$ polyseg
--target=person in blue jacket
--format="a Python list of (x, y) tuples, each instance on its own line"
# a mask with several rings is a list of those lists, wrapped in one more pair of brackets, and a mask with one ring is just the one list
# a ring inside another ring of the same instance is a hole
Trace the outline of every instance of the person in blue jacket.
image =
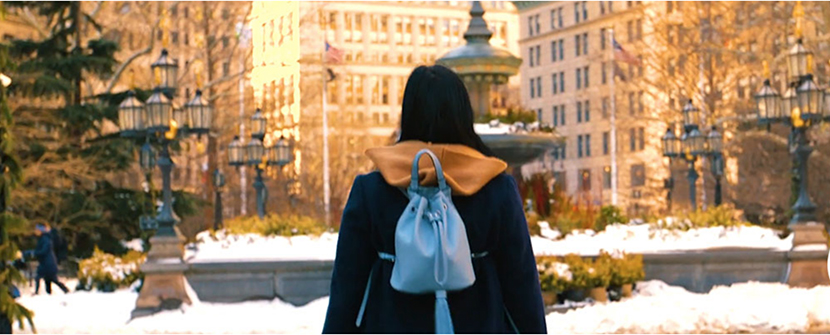
[[(399, 188), (409, 185), (413, 159), (420, 149), (429, 148), (438, 156), (453, 194), (453, 201), (465, 224), (471, 252), (487, 256), (472, 259), (476, 278), (472, 287), (459, 291), (449, 292), (448, 299), (453, 324), (457, 333), (546, 333), (546, 321), (536, 265), (522, 204), (515, 180), (504, 172), (508, 165), (496, 158), (474, 131), (474, 117), (467, 91), (461, 79), (451, 70), (437, 65), (416, 67), (406, 84), (402, 105), (400, 138), (395, 145), (367, 150), (367, 154), (378, 170), (358, 177), (354, 181), (341, 221), (328, 308), (322, 333), (434, 333), (434, 294), (415, 295), (398, 292), (390, 286), (393, 262), (379, 259), (378, 252), (394, 254), (395, 225), (409, 201)], [(422, 159), (419, 173), (423, 184), (428, 185), (436, 183), (436, 173), (428, 159)], [(370, 286), (360, 326), (356, 323), (370, 274), (374, 276)]]
[(51, 294), (52, 283), (56, 284), (64, 293), (68, 292), (67, 287), (59, 281), (57, 276), (58, 272), (58, 266), (57, 259), (53, 245), (53, 239), (50, 233), (50, 227), (45, 224), (41, 223), (36, 225), (36, 229), (35, 233), (38, 238), (36, 248), (33, 252), (38, 261), (35, 290), (35, 294), (38, 294), (40, 286), (40, 280), (43, 279), (47, 294)]

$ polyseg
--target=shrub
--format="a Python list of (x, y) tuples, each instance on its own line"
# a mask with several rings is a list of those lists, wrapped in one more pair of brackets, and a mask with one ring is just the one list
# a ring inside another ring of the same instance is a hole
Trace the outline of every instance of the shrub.
[(598, 217), (594, 226), (597, 231), (601, 231), (605, 229), (606, 226), (617, 223), (625, 224), (629, 222), (629, 218), (622, 214), (622, 210), (615, 206), (611, 205), (601, 206), (599, 217)]
[(78, 280), (79, 278), (78, 290), (89, 290), (96, 289), (103, 292), (111, 292), (123, 287), (128, 287), (136, 281), (144, 277), (140, 270), (140, 265), (144, 263), (146, 255), (140, 252), (132, 250), (121, 257), (106, 253), (95, 247), (92, 257), (83, 260), (79, 263)]
[(698, 228), (705, 227), (732, 227), (736, 226), (747, 225), (747, 223), (740, 221), (740, 213), (727, 203), (726, 205), (706, 208), (708, 209), (704, 211), (696, 211), (686, 214), (684, 218), (690, 221), (692, 227)]
[(618, 253), (610, 254), (604, 251), (602, 251), (599, 258), (605, 260), (611, 266), (609, 286), (621, 286), (627, 284), (633, 284), (644, 279), (644, 269), (642, 255), (638, 255), (622, 253)]
[(585, 261), (587, 266), (588, 273), (587, 278), (587, 284), (586, 288), (601, 288), (608, 287), (611, 279), (612, 262), (610, 257), (603, 257), (602, 255), (593, 261), (587, 260)]
[(588, 288), (589, 274), (589, 264), (580, 255), (574, 254), (568, 254), (563, 258), (563, 262), (567, 264), (572, 274), (571, 287), (568, 289), (581, 289)]
[(540, 257), (537, 261), (537, 269), (539, 273), (539, 277), (542, 291), (549, 292), (559, 293), (563, 292), (571, 287), (573, 276), (568, 265), (559, 261), (559, 259), (555, 257)]
[(285, 236), (308, 235), (319, 235), (325, 232), (328, 228), (324, 223), (308, 216), (268, 214), (263, 220), (255, 216), (239, 217), (230, 220), (225, 223), (225, 228), (229, 234), (257, 234), (263, 236)]

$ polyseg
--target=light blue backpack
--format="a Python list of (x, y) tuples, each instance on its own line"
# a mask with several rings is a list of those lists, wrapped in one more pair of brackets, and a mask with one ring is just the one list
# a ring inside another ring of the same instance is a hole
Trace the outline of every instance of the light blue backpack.
[[(413, 164), (410, 186), (404, 192), (410, 200), (397, 223), (395, 237), (395, 255), (379, 253), (381, 259), (394, 262), (390, 285), (397, 291), (412, 294), (435, 293), (435, 332), (441, 334), (450, 334), (454, 331), (447, 299), (447, 291), (461, 290), (472, 286), (475, 281), (472, 258), (486, 256), (471, 254), (464, 223), (452, 202), (450, 189), (446, 182), (440, 162), (434, 153), (427, 149), (423, 149), (417, 153)], [(438, 187), (425, 187), (420, 185), (418, 172), (420, 159), (423, 154), (427, 154), (434, 164), (438, 181)], [(372, 274), (370, 275), (356, 324), (360, 326), (368, 297)]]

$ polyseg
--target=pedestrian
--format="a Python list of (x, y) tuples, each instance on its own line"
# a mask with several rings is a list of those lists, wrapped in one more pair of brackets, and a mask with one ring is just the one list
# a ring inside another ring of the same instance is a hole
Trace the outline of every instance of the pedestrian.
[(416, 67), (407, 81), (402, 104), (400, 137), (395, 145), (367, 150), (367, 155), (379, 170), (356, 177), (342, 215), (324, 333), (432, 333), (438, 330), (438, 294), (412, 294), (399, 291), (390, 283), (396, 259), (396, 227), (412, 195), (402, 191), (416, 174), (421, 185), (435, 185), (438, 176), (428, 158), (423, 160), (417, 169), (413, 167), (414, 157), (423, 149), (429, 149), (437, 156), (452, 194), (451, 201), (464, 224), (475, 277), (472, 286), (456, 291), (447, 290), (444, 300), (448, 302), (452, 328), (456, 333), (546, 333), (545, 315), (536, 265), (522, 203), (515, 180), (504, 172), (508, 165), (497, 158), (474, 131), (474, 118), (469, 96), (463, 82), (453, 71), (438, 65)]
[(36, 248), (33, 252), (38, 261), (38, 265), (36, 273), (35, 286), (35, 294), (39, 294), (40, 280), (44, 280), (45, 289), (47, 294), (51, 294), (51, 283), (56, 284), (66, 294), (68, 291), (67, 287), (59, 281), (57, 276), (58, 272), (58, 268), (57, 259), (53, 245), (53, 240), (49, 225), (45, 223), (40, 223), (36, 225), (35, 235), (38, 237)]

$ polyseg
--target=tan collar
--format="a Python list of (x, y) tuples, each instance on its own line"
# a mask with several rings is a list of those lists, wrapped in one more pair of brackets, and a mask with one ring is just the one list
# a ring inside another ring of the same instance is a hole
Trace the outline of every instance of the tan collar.
[[(418, 151), (425, 148), (429, 149), (438, 157), (448, 184), (455, 195), (471, 195), (476, 193), (491, 180), (501, 173), (507, 168), (507, 164), (499, 159), (485, 156), (476, 150), (463, 145), (453, 144), (430, 144), (418, 141), (404, 141), (391, 146), (366, 149), (366, 155), (373, 161), (388, 184), (397, 187), (406, 187), (410, 184), (412, 163)], [(435, 169), (428, 157), (422, 157), (419, 163), (419, 179), (422, 185), (436, 185), (437, 181)]]

